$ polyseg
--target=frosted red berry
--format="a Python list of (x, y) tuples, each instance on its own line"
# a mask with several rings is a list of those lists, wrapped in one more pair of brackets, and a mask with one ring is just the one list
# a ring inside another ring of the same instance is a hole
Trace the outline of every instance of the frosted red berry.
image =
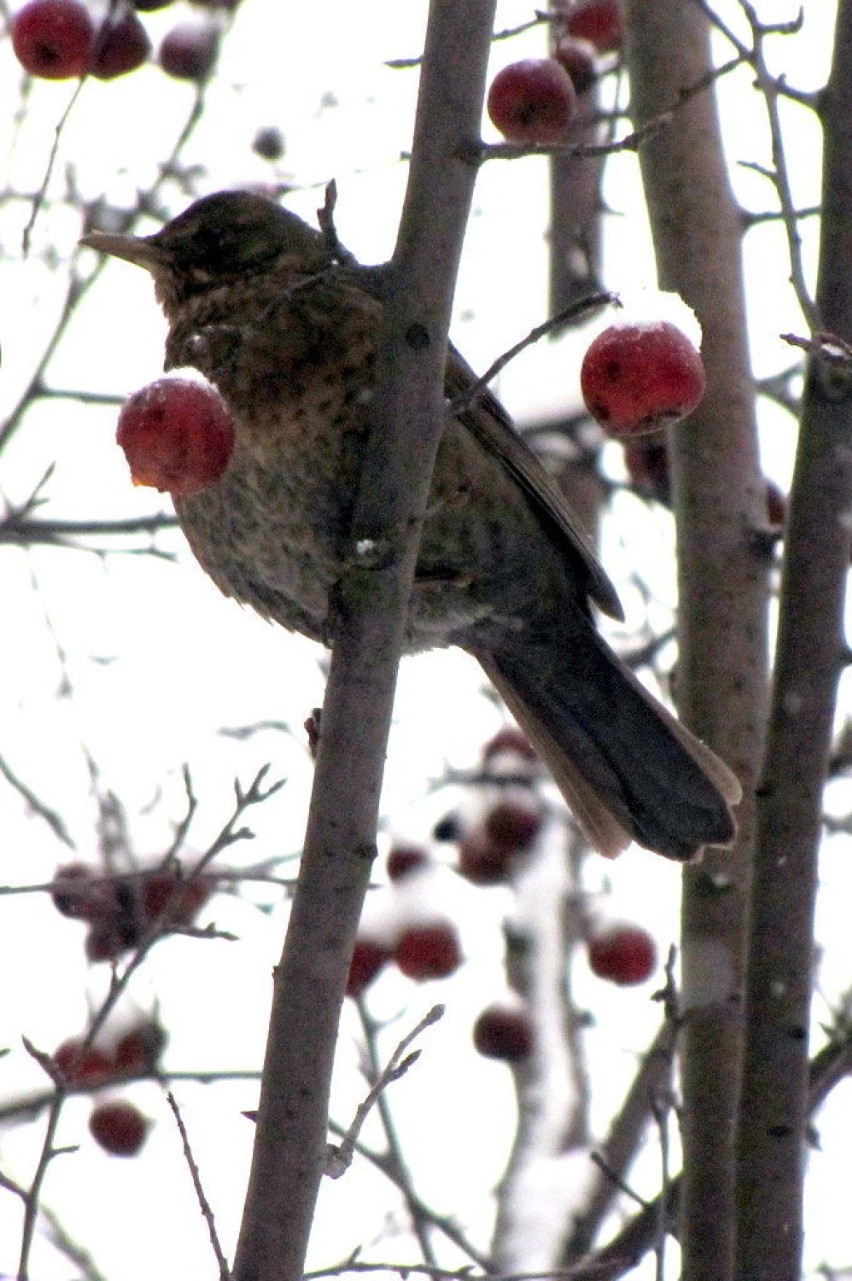
[(619, 49), (623, 41), (623, 25), (618, 0), (588, 0), (588, 2), (575, 5), (564, 18), (564, 29), (569, 35), (589, 41), (601, 52), (611, 52)]
[(505, 847), (498, 846), (488, 839), (481, 827), (477, 827), (468, 833), (460, 843), (458, 857), (458, 872), (473, 884), (484, 886), (508, 883), (511, 873), (511, 856)]
[(89, 1129), (96, 1142), (106, 1151), (113, 1155), (129, 1157), (134, 1156), (139, 1152), (146, 1139), (150, 1124), (147, 1118), (132, 1104), (125, 1100), (115, 1100), (98, 1104), (92, 1111), (89, 1121)]
[(588, 957), (590, 968), (599, 977), (623, 986), (642, 983), (651, 976), (657, 966), (657, 949), (653, 937), (642, 927), (630, 924), (612, 924), (593, 934), (587, 941)]
[(54, 906), (63, 915), (74, 919), (93, 920), (109, 913), (114, 905), (114, 899), (107, 884), (103, 883), (95, 869), (86, 864), (77, 862), (58, 867), (51, 884), (51, 896)]
[(159, 920), (168, 925), (189, 925), (209, 898), (211, 891), (208, 883), (199, 879), (185, 881), (175, 872), (155, 872), (143, 878), (139, 884), (140, 892), (140, 918), (145, 929)]
[(418, 981), (446, 977), (455, 971), (461, 963), (462, 957), (460, 942), (455, 928), (448, 921), (409, 927), (401, 934), (395, 949), (395, 960), (402, 973)]
[(119, 417), (116, 438), (127, 458), (134, 484), (148, 486), (180, 496), (195, 493), (216, 482), (226, 469), (234, 447), (234, 427), (229, 411), (214, 387), (188, 379), (166, 377), (155, 382), (133, 395), (125, 402)]
[(541, 816), (537, 808), (517, 801), (504, 801), (496, 804), (484, 815), (483, 824), (485, 837), (495, 848), (507, 854), (517, 853), (530, 845), (541, 828)]
[(62, 1043), (52, 1055), (55, 1066), (68, 1084), (78, 1086), (102, 1081), (114, 1074), (115, 1068), (113, 1061), (103, 1050), (94, 1045), (84, 1046), (81, 1038), (71, 1038)]
[(498, 72), (490, 86), (487, 99), (487, 110), (492, 123), (511, 143), (556, 144), (563, 142), (576, 108), (576, 93), (569, 74), (556, 60), (549, 58), (523, 60), (509, 65)]
[(507, 1062), (518, 1062), (528, 1057), (532, 1051), (534, 1043), (534, 1034), (531, 1018), (525, 1009), (495, 1003), (481, 1012), (474, 1025), (473, 1038), (476, 1049), (482, 1056)]
[(113, 1057), (116, 1071), (135, 1074), (153, 1071), (157, 1066), (167, 1040), (165, 1029), (154, 1019), (144, 1019), (121, 1036), (116, 1045)]
[(87, 8), (77, 0), (31, 0), (13, 17), (11, 25), (12, 46), (17, 59), (27, 72), (39, 78), (57, 80), (81, 76), (89, 69), (95, 38), (95, 26)]
[(620, 439), (656, 430), (676, 422), (694, 410), (702, 399), (706, 386), (706, 375), (700, 354), (682, 331), (666, 320), (646, 323), (624, 323), (610, 326), (594, 339), (585, 353), (580, 374), (582, 394), (588, 410), (608, 434)]

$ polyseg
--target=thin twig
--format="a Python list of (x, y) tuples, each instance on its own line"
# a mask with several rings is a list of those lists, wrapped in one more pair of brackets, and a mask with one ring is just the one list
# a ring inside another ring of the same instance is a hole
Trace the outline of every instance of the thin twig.
[(435, 1005), (399, 1043), (391, 1055), (387, 1064), (357, 1109), (354, 1119), (339, 1145), (329, 1145), (325, 1173), (332, 1178), (339, 1178), (351, 1166), (356, 1142), (368, 1114), (385, 1089), (393, 1082), (399, 1079), (410, 1069), (420, 1056), (419, 1050), (407, 1055), (404, 1053), (420, 1033), (441, 1019), (445, 1011), (444, 1005)]
[(175, 1120), (180, 1135), (186, 1162), (189, 1170), (201, 1213), (206, 1222), (211, 1243), (219, 1268), (220, 1281), (230, 1281), (230, 1269), (220, 1243), (212, 1209), (206, 1196), (201, 1182), (199, 1169), (193, 1155), (189, 1139), (178, 1104), (172, 1092), (167, 1090), (166, 1098)]

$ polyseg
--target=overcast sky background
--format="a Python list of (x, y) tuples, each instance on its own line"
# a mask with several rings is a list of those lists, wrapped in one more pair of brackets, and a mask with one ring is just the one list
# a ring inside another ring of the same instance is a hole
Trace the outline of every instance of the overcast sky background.
[[(267, 760), (288, 785), (249, 818), (257, 840), (231, 851), (234, 864), (299, 850), (311, 770), (299, 726), (323, 695), (322, 654), (222, 599), (182, 550), (175, 566), (151, 559), (0, 547), (0, 576), (6, 612), (0, 634), (0, 748), (20, 776), (68, 822), (80, 858), (95, 857), (87, 751), (129, 812), (136, 851), (153, 859), (165, 849), (184, 805), (180, 769), (189, 762), (200, 803), (188, 848), (202, 851), (230, 813), (234, 772), (245, 782)], [(276, 170), (250, 151), (258, 126), (279, 124), (288, 148), (276, 172), (298, 187), (286, 203), (310, 219), (329, 177), (338, 180), (338, 232), (363, 261), (381, 261), (393, 248), (415, 103), (416, 71), (390, 71), (383, 62), (421, 51), (426, 4), (385, 0), (284, 7), (276, 0), (244, 0), (208, 95), (206, 113), (182, 159), (204, 167), (199, 192), (274, 178)], [(460, 920), (468, 961), (452, 982), (417, 988), (390, 972), (375, 989), (377, 1014), (404, 1012), (389, 1045), (437, 999), (449, 1005), (416, 1072), (392, 1090), (403, 1139), (417, 1155), (420, 1193), (436, 1210), (455, 1214), (482, 1246), (488, 1239), (491, 1199), (513, 1132), (509, 1072), (462, 1050), (479, 1008), (501, 989), (499, 923), (509, 901), (505, 891), (473, 889), (446, 870), (428, 892)], [(141, 1160), (111, 1160), (87, 1139), (87, 1101), (69, 1101), (59, 1139), (81, 1149), (54, 1162), (44, 1195), (113, 1281), (203, 1273), (214, 1265), (174, 1130), (157, 1086), (133, 1086), (132, 1098), (157, 1121)], [(253, 1069), (262, 1059), (271, 967), (279, 954), (285, 912), (274, 893), (258, 891), (270, 912), (223, 894), (203, 918), (239, 936), (238, 944), (173, 939), (156, 946), (134, 990), (140, 1007), (158, 999), (171, 1039), (165, 1063), (172, 1069)], [(458, 291), (454, 337), (474, 367), (483, 368), (545, 316), (545, 162), (529, 160), (482, 169)], [(108, 978), (84, 964), (80, 925), (59, 919), (44, 894), (0, 898), (0, 973), (5, 975), (0, 1023), (0, 1098), (41, 1087), (45, 1078), (21, 1048), (21, 1033), (47, 1051), (80, 1029)], [(461, 654), (440, 652), (403, 664), (385, 791), (390, 831), (421, 836), (456, 798), (423, 791), (449, 767), (469, 767), (503, 715), (482, 697), (478, 668)], [(86, 85), (62, 136), (52, 191), (71, 173), (81, 193), (127, 202), (153, 179), (188, 110), (193, 91), (148, 67), (118, 82)], [(157, 509), (150, 491), (134, 490), (113, 439), (116, 411), (66, 400), (37, 404), (0, 461), (0, 486), (7, 501), (23, 501), (52, 462), (48, 512), (59, 517), (131, 516)], [(49, 366), (51, 386), (128, 394), (160, 373), (164, 330), (147, 275), (125, 264), (108, 266)], [(30, 260), (15, 258), (25, 206), (0, 205), (0, 230), (11, 257), (0, 266), (3, 306), (0, 414), (5, 413), (54, 324), (78, 230), (74, 214), (55, 206), (38, 218)], [(253, 1135), (240, 1111), (257, 1103), (253, 1083), (181, 1087), (179, 1097), (226, 1251), (232, 1256)], [(386, 1221), (388, 1194), (380, 1176), (358, 1163), (343, 1180), (324, 1186), (310, 1264), (333, 1263), (361, 1244), (367, 1257), (414, 1260), (415, 1248)], [(664, 620), (674, 601), (671, 517), (623, 495), (603, 536), (606, 564), (624, 594), (629, 629), (640, 622), (642, 602), (627, 580), (638, 565)], [(657, 1022), (652, 983), (622, 992), (592, 979), (579, 964), (576, 996), (596, 1011), (590, 1048), (602, 1079), (601, 1125)], [(793, 363), (778, 333), (804, 329), (789, 288), (780, 228), (764, 225), (747, 239), (754, 361), (759, 376)], [(633, 850), (612, 867), (593, 859), (588, 882), (613, 888), (613, 911), (634, 915), (656, 933), (662, 952), (677, 939), (678, 876), (669, 864)], [(577, 406), (580, 340), (575, 335), (528, 351), (502, 375), (498, 390), (514, 414), (527, 421)], [(847, 1215), (826, 1213), (847, 1176), (852, 1132), (849, 1085), (839, 1088), (821, 1118), (822, 1151), (811, 1158), (810, 1201), (819, 1217), (819, 1250), (837, 1266), (852, 1262)], [(633, 157), (624, 154), (609, 166), (605, 197), (617, 214), (607, 223), (606, 284), (617, 290), (651, 288), (655, 281)], [(66, 852), (0, 783), (0, 878), (9, 885), (45, 882)], [(38, 187), (70, 85), (33, 84), (24, 121), (4, 155), (5, 182), (22, 191)], [(808, 0), (804, 32), (776, 50), (798, 88), (815, 88), (827, 74), (832, 0)], [(733, 159), (767, 159), (762, 109), (743, 72), (722, 86), (724, 121)], [(848, 934), (848, 840), (827, 843), (819, 937), (836, 941)], [(803, 111), (784, 110), (799, 204), (818, 199), (819, 135)], [(762, 442), (766, 472), (786, 488), (795, 444), (791, 420), (763, 405)], [(346, 1010), (334, 1117), (347, 1122), (360, 1096), (353, 1010)], [(0, 1133), (1, 1165), (25, 1182), (42, 1140), (38, 1122)], [(814, 1014), (818, 1022), (849, 981), (841, 948), (826, 953)], [(20, 1230), (17, 1202), (0, 1192), (0, 1273), (14, 1270)], [(0, 48), (0, 119), (13, 119), (19, 76), (7, 41)], [(492, 68), (544, 50), (541, 33), (495, 46)], [(736, 191), (749, 209), (766, 208), (770, 194), (758, 176), (735, 168)], [(42, 1246), (32, 1257), (38, 1281), (68, 1278), (68, 1264)], [(239, 743), (219, 730), (271, 721), (294, 726), (296, 735), (272, 728)], [(526, 21), (529, 5), (503, 0), (498, 28)], [(145, 19), (154, 34), (186, 13), (180, 4)], [(658, 1176), (658, 1155), (650, 1149), (637, 1181), (651, 1191)], [(43, 265), (44, 246), (53, 246), (59, 265)], [(841, 812), (849, 801), (838, 786), (831, 798)], [(615, 447), (607, 466), (621, 474)], [(161, 545), (180, 551), (177, 534)]]

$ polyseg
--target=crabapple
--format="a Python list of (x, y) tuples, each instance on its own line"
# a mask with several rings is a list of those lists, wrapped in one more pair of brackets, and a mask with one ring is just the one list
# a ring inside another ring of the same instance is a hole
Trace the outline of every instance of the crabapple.
[(210, 896), (211, 890), (207, 883), (199, 879), (184, 881), (176, 872), (153, 872), (141, 881), (140, 916), (146, 927), (161, 918), (168, 925), (189, 925)]
[(541, 817), (537, 809), (517, 801), (503, 801), (493, 806), (484, 816), (483, 823), (485, 837), (492, 846), (508, 854), (514, 854), (527, 847), (539, 832), (541, 825)]
[(125, 11), (115, 23), (107, 19), (97, 34), (90, 71), (95, 77), (104, 80), (109, 80), (136, 69), (146, 61), (151, 51), (151, 43), (143, 25), (132, 11)]
[(90, 866), (79, 862), (58, 866), (51, 884), (51, 897), (54, 905), (61, 914), (74, 919), (94, 920), (109, 914), (115, 909), (115, 899), (108, 884), (98, 882), (96, 870)]
[(119, 415), (116, 439), (126, 455), (134, 484), (150, 486), (175, 495), (191, 494), (210, 486), (222, 476), (230, 460), (234, 443), (234, 428), (230, 413), (222, 398), (213, 386), (193, 379), (167, 376), (156, 381), (129, 397)]
[(514, 1007), (495, 1003), (487, 1007), (479, 1015), (473, 1027), (473, 1041), (478, 1052), (485, 1057), (511, 1062), (515, 1062), (527, 1058), (533, 1049), (534, 1035), (532, 1023), (528, 1012), (523, 1007)]
[(353, 997), (360, 995), (393, 956), (393, 951), (380, 941), (364, 937), (355, 940), (346, 987), (346, 994)]
[(98, 1104), (92, 1111), (89, 1121), (89, 1129), (96, 1142), (109, 1154), (130, 1157), (136, 1155), (144, 1144), (151, 1122), (131, 1103), (125, 1100), (113, 1100)]
[(657, 965), (657, 951), (655, 941), (646, 929), (634, 924), (622, 922), (608, 925), (593, 933), (586, 942), (590, 968), (599, 977), (623, 986), (638, 984), (649, 978)]
[(392, 882), (400, 881), (408, 876), (413, 872), (427, 865), (429, 858), (427, 851), (420, 846), (404, 846), (400, 845), (392, 848), (387, 857), (387, 870), (389, 878)]
[(176, 26), (165, 35), (159, 49), (158, 62), (163, 71), (175, 78), (197, 82), (203, 81), (211, 71), (215, 63), (219, 45), (219, 33), (217, 27), (211, 23), (195, 23), (187, 22)]
[(87, 8), (77, 0), (30, 0), (13, 18), (11, 24), (12, 46), (17, 59), (26, 71), (39, 78), (57, 80), (81, 76), (89, 69), (95, 38), (95, 26)]
[(458, 870), (460, 875), (472, 883), (478, 885), (493, 885), (506, 883), (510, 876), (510, 852), (488, 840), (483, 830), (479, 828), (468, 833), (459, 845)]
[(706, 387), (706, 375), (700, 354), (682, 331), (669, 321), (615, 323), (597, 335), (586, 351), (580, 373), (581, 390), (588, 410), (609, 435), (621, 439), (659, 429), (676, 422), (694, 410), (702, 398)]
[(568, 72), (554, 58), (522, 60), (507, 66), (497, 73), (488, 91), (487, 110), (492, 123), (508, 140), (515, 143), (554, 144), (564, 141), (567, 129), (576, 109), (576, 92)]
[(446, 920), (407, 927), (397, 941), (394, 957), (401, 972), (418, 981), (446, 977), (457, 969), (462, 959), (460, 943), (454, 926)]
[(105, 1080), (115, 1073), (115, 1065), (104, 1051), (93, 1045), (84, 1046), (83, 1040), (79, 1038), (71, 1038), (62, 1043), (54, 1052), (52, 1056), (56, 1068), (69, 1085), (83, 1085)]
[(623, 26), (618, 0), (590, 0), (576, 5), (564, 16), (563, 23), (566, 34), (589, 41), (601, 52), (611, 52), (619, 49), (623, 41)]
[(168, 1038), (165, 1030), (155, 1019), (149, 1018), (141, 1021), (123, 1034), (117, 1042), (114, 1053), (115, 1070), (126, 1073), (141, 1073), (153, 1071), (157, 1065)]
[(595, 46), (590, 41), (562, 35), (557, 41), (553, 50), (553, 57), (566, 71), (569, 75), (577, 95), (580, 96), (587, 92), (598, 80), (598, 70)]

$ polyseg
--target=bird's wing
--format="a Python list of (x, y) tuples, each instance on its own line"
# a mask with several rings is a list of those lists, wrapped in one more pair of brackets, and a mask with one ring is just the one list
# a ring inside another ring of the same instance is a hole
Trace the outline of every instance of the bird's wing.
[[(501, 464), (527, 494), (555, 535), (568, 542), (574, 555), (578, 557), (587, 575), (587, 590), (598, 606), (611, 617), (622, 619), (624, 615), (616, 590), (597, 559), (566, 499), (548, 475), (538, 458), (515, 429), (503, 407), (488, 390), (479, 393), (473, 403), (459, 414), (460, 420), (486, 450), (499, 459)], [(446, 375), (446, 392), (451, 401), (464, 395), (476, 380), (476, 375), (454, 347), (450, 344)]]

